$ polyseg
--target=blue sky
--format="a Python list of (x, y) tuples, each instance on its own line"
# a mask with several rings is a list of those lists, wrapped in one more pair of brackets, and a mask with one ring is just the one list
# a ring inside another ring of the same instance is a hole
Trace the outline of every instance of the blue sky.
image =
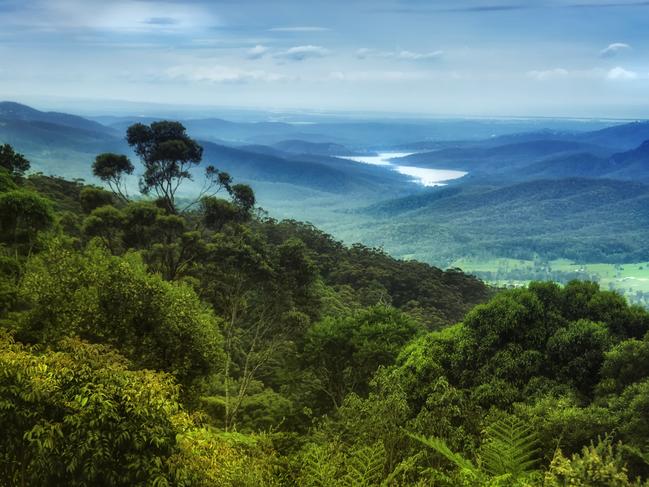
[(649, 2), (629, 0), (348, 0), (344, 1), (244, 0), (187, 1), (151, 0), (0, 0), (0, 98), (22, 101), (52, 97), (95, 100), (109, 99), (164, 103), (282, 109), (369, 111), (440, 115), (618, 117), (649, 118)]

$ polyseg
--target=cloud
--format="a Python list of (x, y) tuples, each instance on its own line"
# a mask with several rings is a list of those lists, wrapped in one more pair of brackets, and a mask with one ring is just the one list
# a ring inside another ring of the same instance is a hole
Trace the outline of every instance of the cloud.
[(638, 74), (636, 72), (630, 71), (618, 66), (608, 71), (607, 75), (606, 77), (611, 80), (632, 80), (638, 78)]
[(257, 45), (252, 48), (250, 48), (247, 52), (247, 58), (253, 60), (259, 59), (263, 57), (268, 53), (270, 49), (268, 47), (261, 45)]
[(483, 13), (525, 10), (536, 8), (540, 8), (540, 6), (525, 2), (501, 3), (478, 5), (456, 5), (461, 2), (456, 1), (447, 6), (441, 5), (433, 6), (421, 1), (421, 5), (411, 5), (399, 7), (385, 8), (378, 8), (372, 11), (382, 13), (420, 14), (457, 13)]
[(469, 6), (456, 8), (438, 9), (438, 11), (445, 12), (475, 12), (479, 13), (488, 12), (497, 12), (528, 9), (534, 7), (533, 5), (525, 4), (514, 4), (510, 5), (496, 4), (495, 5)]
[(372, 49), (366, 48), (361, 48), (356, 51), (356, 57), (359, 59), (365, 59), (371, 55), (372, 51)]
[(174, 25), (178, 23), (177, 19), (170, 17), (152, 17), (142, 21), (142, 23), (150, 25), (158, 25), (163, 26)]
[(435, 78), (428, 73), (407, 71), (387, 70), (376, 70), (372, 71), (347, 71), (349, 72), (336, 71), (330, 72), (326, 79), (334, 81), (357, 82), (388, 82), (415, 81)]
[(221, 24), (218, 18), (207, 6), (193, 3), (181, 4), (168, 3), (163, 0), (143, 1), (115, 0), (101, 2), (89, 0), (59, 0), (55, 1), (35, 0), (28, 6), (1, 20), (11, 25), (42, 32), (64, 32), (70, 29), (109, 32), (131, 32), (138, 33), (161, 32), (194, 32), (199, 29), (212, 28)]
[(272, 82), (290, 79), (286, 76), (281, 74), (269, 72), (261, 70), (244, 70), (239, 68), (219, 65), (207, 66), (189, 66), (188, 65), (171, 67), (165, 71), (166, 76), (172, 79), (199, 82), (226, 83), (242, 83), (254, 81)]
[(358, 59), (379, 58), (392, 58), (395, 56), (395, 52), (376, 50), (378, 49), (365, 48), (361, 48), (356, 51), (355, 55)]
[(301, 46), (296, 46), (284, 51), (277, 53), (275, 57), (292, 61), (302, 61), (311, 58), (320, 58), (325, 56), (330, 53), (328, 50), (320, 46), (310, 45), (305, 45)]
[(570, 70), (562, 68), (557, 68), (545, 70), (536, 70), (526, 72), (527, 76), (540, 81), (556, 80), (561, 79), (584, 79), (599, 80), (603, 79), (616, 80), (632, 80), (641, 77), (637, 72), (630, 71), (618, 66), (608, 71), (598, 68), (583, 70)]
[(612, 43), (604, 49), (600, 51), (599, 55), (603, 58), (614, 57), (620, 52), (626, 50), (631, 49), (631, 46), (625, 43)]
[(358, 59), (378, 58), (391, 59), (395, 59), (409, 61), (425, 61), (436, 60), (443, 56), (443, 51), (439, 50), (428, 52), (415, 52), (407, 50), (403, 50), (398, 52), (390, 51), (384, 51), (367, 48), (359, 48), (355, 54)]
[(328, 31), (331, 29), (317, 26), (295, 26), (293, 27), (278, 27), (267, 29), (271, 32), (321, 32)]
[(616, 2), (611, 2), (595, 3), (591, 2), (581, 3), (575, 3), (567, 5), (565, 7), (574, 8), (608, 8), (631, 7), (645, 7), (649, 6), (649, 1), (628, 2), (618, 1)]
[(443, 51), (439, 50), (430, 52), (420, 53), (404, 50), (399, 52), (397, 56), (399, 59), (416, 61), (423, 60), (432, 60), (440, 58), (443, 55)]
[(542, 81), (563, 78), (567, 77), (571, 74), (568, 70), (561, 68), (553, 68), (555, 69), (543, 70), (534, 70), (527, 72), (527, 76)]

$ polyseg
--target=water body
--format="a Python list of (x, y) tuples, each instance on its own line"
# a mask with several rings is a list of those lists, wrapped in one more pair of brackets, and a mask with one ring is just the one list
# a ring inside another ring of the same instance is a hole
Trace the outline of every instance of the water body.
[(399, 173), (412, 177), (413, 182), (429, 187), (436, 186), (443, 186), (448, 181), (460, 178), (468, 173), (463, 171), (424, 168), (412, 166), (405, 166), (393, 164), (390, 159), (405, 157), (414, 153), (387, 152), (383, 152), (373, 156), (364, 156), (360, 157), (352, 156), (345, 156), (340, 158), (348, 159), (356, 162), (381, 166), (387, 166)]

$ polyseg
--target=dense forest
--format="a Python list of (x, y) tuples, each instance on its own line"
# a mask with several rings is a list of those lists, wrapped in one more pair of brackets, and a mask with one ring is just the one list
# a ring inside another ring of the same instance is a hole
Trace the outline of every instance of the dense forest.
[[(141, 195), (128, 195), (123, 178), (137, 169), (125, 154), (103, 153), (90, 164), (102, 187), (29, 172), (29, 161), (7, 144), (0, 148), (0, 424), (5, 437), (0, 445), (0, 482), (9, 486), (227, 486), (280, 485), (325, 486), (431, 485), (442, 486), (649, 486), (649, 312), (590, 282), (534, 282), (524, 288), (498, 291), (455, 269), (444, 271), (419, 262), (395, 260), (380, 249), (343, 245), (307, 223), (274, 220), (257, 207), (253, 189), (203, 161), (203, 149), (177, 121), (130, 125), (126, 140), (139, 159)], [(204, 170), (201, 194), (190, 200), (179, 191), (199, 170)]]

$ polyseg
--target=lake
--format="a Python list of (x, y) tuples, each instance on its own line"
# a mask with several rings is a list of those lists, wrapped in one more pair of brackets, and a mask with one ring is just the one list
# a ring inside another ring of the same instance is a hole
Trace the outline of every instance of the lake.
[(339, 157), (361, 163), (382, 166), (388, 166), (395, 171), (401, 174), (412, 177), (412, 181), (427, 187), (438, 186), (442, 186), (448, 181), (460, 178), (467, 174), (467, 172), (454, 170), (436, 169), (425, 168), (410, 166), (397, 165), (391, 162), (391, 159), (405, 157), (414, 153), (388, 152), (383, 152), (373, 156), (341, 156)]

